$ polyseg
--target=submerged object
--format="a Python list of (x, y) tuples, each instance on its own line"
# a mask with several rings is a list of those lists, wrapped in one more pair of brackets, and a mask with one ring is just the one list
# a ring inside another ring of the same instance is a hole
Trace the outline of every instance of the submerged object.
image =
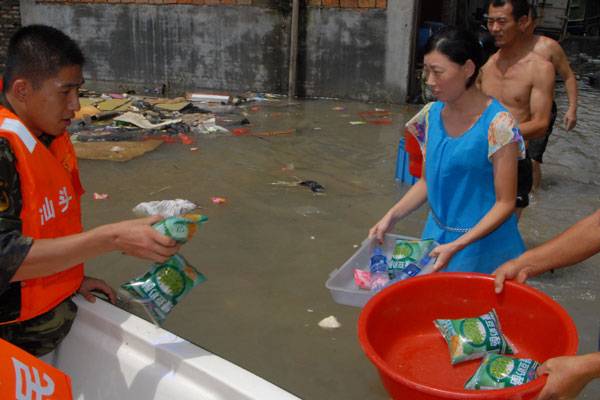
[(323, 192), (326, 190), (325, 189), (322, 185), (315, 181), (309, 180), (305, 181), (303, 181), (299, 183), (299, 185), (308, 187), (314, 192)]

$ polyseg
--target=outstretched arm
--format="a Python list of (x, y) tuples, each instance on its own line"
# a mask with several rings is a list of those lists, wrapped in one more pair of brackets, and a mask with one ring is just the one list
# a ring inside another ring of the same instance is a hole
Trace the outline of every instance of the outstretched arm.
[(494, 272), (496, 293), (500, 293), (503, 288), (503, 284), (506, 279), (515, 279), (519, 282), (523, 282), (529, 277), (538, 275), (546, 271), (575, 264), (588, 258), (600, 251), (600, 210), (580, 221), (561, 234), (540, 246), (526, 252), (519, 257), (504, 264)]
[(559, 75), (563, 78), (567, 94), (569, 105), (568, 109), (564, 117), (564, 125), (566, 130), (569, 131), (575, 127), (577, 120), (577, 103), (578, 93), (576, 77), (570, 66), (568, 59), (564, 51), (558, 42), (552, 40), (549, 45), (551, 50), (552, 58), (552, 62)]
[(35, 240), (23, 262), (11, 280), (18, 281), (54, 274), (99, 255), (117, 250), (130, 255), (158, 262), (164, 261), (177, 251), (179, 247), (174, 240), (162, 235), (152, 228), (150, 225), (162, 219), (158, 216), (154, 216), (105, 225), (78, 234), (52, 239), (39, 239)]
[(369, 237), (375, 237), (381, 244), (383, 241), (384, 235), (401, 219), (409, 214), (418, 208), (427, 201), (427, 184), (424, 176), (418, 180), (400, 200), (385, 214), (383, 218), (372, 227), (369, 232)]

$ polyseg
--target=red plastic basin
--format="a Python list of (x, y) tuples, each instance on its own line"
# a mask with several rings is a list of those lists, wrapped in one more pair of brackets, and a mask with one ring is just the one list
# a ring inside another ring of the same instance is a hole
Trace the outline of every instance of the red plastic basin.
[(482, 360), (473, 360), (452, 366), (446, 342), (432, 322), (436, 319), (454, 319), (480, 316), (494, 308), (498, 314), (504, 334), (514, 343), (518, 350), (517, 358), (532, 358), (541, 363), (552, 357), (576, 354), (578, 342), (576, 327), (565, 310), (548, 296), (528, 286), (511, 282), (506, 283), (503, 293), (499, 295), (494, 294), (493, 276), (469, 273), (435, 273), (400, 282), (385, 289), (371, 299), (361, 311), (358, 328), (359, 339), (364, 352), (377, 368), (386, 389), (394, 399), (411, 400), (453, 399), (520, 400), (534, 399), (546, 383), (546, 378), (542, 377), (522, 386), (490, 391), (468, 391), (463, 389), (465, 383), (473, 374)]

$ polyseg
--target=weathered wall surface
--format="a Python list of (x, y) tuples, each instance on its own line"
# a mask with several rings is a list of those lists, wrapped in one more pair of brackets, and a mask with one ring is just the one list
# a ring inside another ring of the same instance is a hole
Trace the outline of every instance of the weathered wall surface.
[(596, 58), (600, 57), (600, 37), (591, 37), (575, 36), (568, 37), (560, 43), (563, 47), (569, 56), (574, 56), (580, 53), (584, 53), (588, 55)]
[[(249, 91), (287, 93), (288, 67), (290, 39), (290, 12), (280, 6), (168, 4), (132, 4), (38, 2), (34, 0), (21, 0), (22, 24), (43, 23), (58, 27), (77, 39), (89, 60), (85, 74), (87, 80), (96, 82), (119, 83), (150, 87), (166, 84), (171, 91), (204, 89), (230, 91)], [(324, 0), (318, 5), (302, 8), (298, 78), (299, 95), (311, 97), (336, 97), (353, 99), (404, 102), (407, 91), (415, 0), (375, 0), (354, 8), (344, 6), (339, 2), (325, 7)]]
[(19, 0), (0, 0), (0, 75), (4, 69), (7, 48), (8, 46), (8, 42), (13, 33), (21, 26), (21, 17), (19, 9)]

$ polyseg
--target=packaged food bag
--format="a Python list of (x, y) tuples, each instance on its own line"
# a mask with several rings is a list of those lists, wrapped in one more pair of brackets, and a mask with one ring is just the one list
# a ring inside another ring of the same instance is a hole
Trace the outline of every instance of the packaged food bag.
[(452, 365), (465, 361), (484, 357), (487, 353), (511, 354), (515, 354), (516, 350), (503, 334), (501, 328), (496, 312), (493, 308), (491, 311), (476, 318), (457, 319), (453, 320), (445, 319), (439, 319), (434, 321), (435, 325), (443, 335), (448, 345)]
[(353, 273), (355, 285), (361, 289), (367, 290), (371, 290), (371, 273), (372, 272), (359, 269), (354, 269)]
[(388, 265), (388, 272), (391, 280), (398, 277), (404, 269), (412, 265), (416, 265), (423, 269), (427, 266), (432, 266), (436, 260), (430, 258), (429, 254), (438, 244), (432, 239), (421, 240), (397, 239), (394, 248), (391, 259)]
[(536, 378), (536, 373), (539, 363), (531, 359), (521, 359), (495, 354), (487, 354), (482, 363), (475, 373), (465, 384), (465, 389), (472, 390), (492, 390), (512, 387), (528, 383)]
[(181, 301), (193, 288), (206, 280), (205, 276), (188, 263), (181, 255), (176, 254), (163, 263), (155, 263), (148, 272), (143, 275), (121, 285), (122, 288), (128, 300), (139, 303), (143, 306), (155, 324), (161, 325), (175, 305)]
[(180, 216), (170, 217), (160, 221), (152, 225), (155, 230), (168, 237), (173, 239), (178, 243), (182, 244), (187, 242), (195, 233), (199, 225), (208, 220), (206, 216), (199, 214), (184, 214)]

